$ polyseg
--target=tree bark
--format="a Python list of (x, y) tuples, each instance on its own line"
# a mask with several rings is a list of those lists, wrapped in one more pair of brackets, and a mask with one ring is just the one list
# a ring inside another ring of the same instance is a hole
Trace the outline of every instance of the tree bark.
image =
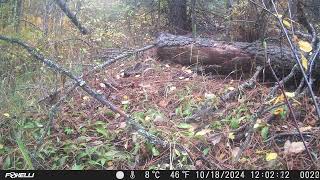
[[(233, 42), (233, 43), (202, 38), (191, 38), (183, 36), (178, 36), (166, 33), (162, 33), (157, 39), (157, 54), (161, 60), (166, 60), (185, 65), (189, 65), (198, 63), (204, 65), (212, 65), (218, 73), (226, 74), (236, 69), (240, 69), (244, 72), (248, 72), (258, 66), (266, 67), (268, 70), (268, 66), (266, 65), (265, 50), (261, 42), (248, 43), (244, 42)], [(268, 44), (267, 53), (270, 59), (274, 69), (278, 72), (280, 76), (287, 75), (295, 64), (293, 56), (290, 49), (284, 47), (281, 49), (277, 44)]]
[(43, 20), (44, 18), (43, 23), (43, 29), (45, 36), (47, 36), (49, 31), (49, 18), (50, 8), (51, 4), (50, 4), (49, 0), (45, 0), (44, 3), (44, 13), (43, 17), (44, 15)]
[(57, 4), (61, 9), (68, 17), (77, 28), (79, 29), (81, 33), (85, 35), (86, 33), (87, 35), (89, 31), (83, 26), (82, 25), (77, 18), (74, 13), (72, 13), (70, 9), (68, 7), (65, 0), (55, 0), (55, 1)]
[(197, 33), (196, 30), (197, 32), (196, 23), (196, 15), (195, 10), (196, 4), (196, 0), (191, 0), (191, 17), (192, 33), (194, 38), (195, 38)]
[(23, 0), (16, 0), (16, 4), (15, 7), (16, 5), (15, 9), (16, 7), (15, 12), (15, 26), (14, 26), (16, 33), (19, 33), (20, 31), (20, 21), (22, 16), (23, 6)]
[(187, 10), (187, 1), (185, 0), (168, 0), (168, 5), (169, 13), (168, 15), (169, 23), (172, 29), (169, 31), (172, 33), (181, 35), (186, 34), (190, 32), (192, 28), (191, 27), (191, 23), (188, 21), (190, 21), (188, 17)]

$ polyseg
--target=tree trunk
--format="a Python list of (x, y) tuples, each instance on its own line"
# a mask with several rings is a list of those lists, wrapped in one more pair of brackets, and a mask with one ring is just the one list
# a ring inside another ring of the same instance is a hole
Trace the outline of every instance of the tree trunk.
[(197, 32), (195, 31), (197, 31), (196, 24), (196, 15), (195, 10), (196, 4), (196, 0), (191, 0), (191, 19), (192, 31), (193, 37), (196, 37)]
[(83, 26), (82, 25), (77, 18), (74, 13), (73, 14), (67, 5), (65, 0), (55, 0), (56, 3), (72, 22), (80, 31), (84, 35), (89, 33), (89, 31)]
[[(242, 70), (242, 72), (249, 72), (257, 66), (261, 66), (266, 67), (266, 73), (268, 73), (268, 67), (265, 61), (265, 52), (264, 48), (260, 42), (251, 43), (241, 42), (235, 42), (231, 43), (222, 41), (218, 41), (202, 38), (191, 38), (183, 36), (176, 36), (171, 34), (163, 33), (157, 38), (157, 54), (161, 60), (166, 60), (185, 65), (197, 64), (198, 63), (204, 65), (211, 65), (217, 73), (227, 74), (235, 70)], [(287, 75), (291, 70), (295, 63), (291, 50), (285, 47), (281, 49), (278, 45), (272, 44), (268, 44), (267, 52), (268, 56), (271, 60), (271, 64), (280, 76)]]
[(49, 31), (49, 20), (50, 6), (51, 6), (49, 0), (45, 0), (44, 5), (44, 13), (43, 28), (45, 36), (47, 36)]
[(187, 1), (185, 0), (168, 0), (168, 5), (169, 13), (168, 15), (169, 23), (172, 29), (170, 31), (171, 33), (176, 34), (183, 35), (181, 34), (186, 34), (191, 31), (191, 23), (188, 21), (190, 21), (188, 17), (187, 10)]
[(23, 0), (17, 0), (16, 2), (15, 17), (15, 24), (14, 29), (15, 27), (15, 32), (18, 33), (20, 32), (20, 21), (22, 16)]

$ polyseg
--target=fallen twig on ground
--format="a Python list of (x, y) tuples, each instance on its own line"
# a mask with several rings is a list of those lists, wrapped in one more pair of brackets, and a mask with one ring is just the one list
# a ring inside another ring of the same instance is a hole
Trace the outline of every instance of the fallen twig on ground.
[[(76, 85), (80, 87), (91, 96), (97, 100), (102, 104), (108, 107), (113, 111), (120, 114), (121, 116), (125, 118), (128, 124), (141, 135), (147, 139), (150, 143), (158, 145), (165, 147), (167, 146), (167, 142), (164, 141), (154, 135), (149, 133), (142, 125), (137, 122), (123, 111), (116, 106), (102, 95), (98, 93), (88, 85), (87, 84), (81, 77), (77, 77), (75, 76), (69, 71), (61, 67), (51, 60), (46, 58), (39, 52), (36, 49), (17, 39), (3, 36), (0, 35), (0, 39), (9, 43), (16, 44), (22, 47), (28, 51), (31, 55), (35, 57), (35, 59), (43, 63), (49, 67), (51, 69), (56, 72), (63, 74), (67, 76), (71, 79), (76, 82), (74, 86)], [(56, 104), (58, 105), (54, 107), (53, 112), (55, 111), (59, 104)], [(64, 97), (63, 99), (62, 97), (59, 102), (63, 102)], [(72, 87), (69, 92), (70, 93), (73, 89)], [(50, 114), (53, 115), (55, 114)]]
[[(252, 77), (248, 80), (240, 85), (237, 89), (232, 90), (221, 97), (220, 98), (223, 104), (227, 103), (226, 102), (231, 100), (238, 96), (238, 95), (246, 89), (254, 88), (253, 87), (257, 80), (257, 78), (262, 69), (262, 67), (258, 66), (256, 71)], [(186, 118), (186, 122), (194, 121), (195, 120), (200, 119), (209, 115), (213, 115), (211, 114), (216, 113), (217, 110), (210, 106), (205, 106), (200, 108), (190, 117)]]
[(308, 155), (312, 162), (315, 168), (317, 168), (317, 165), (310, 152), (309, 148), (308, 148), (303, 135), (302, 134), (299, 128), (299, 126), (296, 117), (295, 113), (293, 111), (292, 105), (290, 101), (289, 101), (284, 89), (284, 87), (280, 82), (277, 76), (272, 67), (269, 59), (268, 63), (271, 70), (273, 74), (276, 79), (282, 93), (285, 101), (289, 109), (291, 115), (294, 122), (294, 124), (299, 134), (304, 145)]
[[(89, 77), (87, 76), (100, 72), (98, 71), (114, 63), (119, 60), (124, 59), (122, 58), (127, 58), (138, 53), (140, 53), (149, 49), (153, 48), (156, 45), (152, 44), (151, 44), (135, 50), (127, 52), (125, 52), (115, 57), (110, 59), (99, 65), (95, 66), (90, 70), (84, 74), (79, 78), (81, 78), (85, 77), (87, 78)], [(46, 99), (50, 97), (54, 94), (61, 92), (62, 88), (60, 88), (58, 89), (44, 97), (39, 100), (38, 102), (44, 101)], [(77, 84), (73, 84), (71, 87), (72, 82), (68, 82), (65, 86), (67, 87), (71, 86), (70, 88), (70, 89), (74, 89), (74, 86), (78, 86)]]
[[(268, 142), (279, 137), (286, 136), (299, 136), (300, 138), (300, 134), (299, 132), (295, 131), (293, 132), (285, 132), (276, 134), (264, 141), (264, 142)], [(315, 135), (315, 132), (319, 132), (319, 131), (317, 128), (316, 130), (309, 132), (301, 132), (302, 135), (304, 136), (308, 136)]]

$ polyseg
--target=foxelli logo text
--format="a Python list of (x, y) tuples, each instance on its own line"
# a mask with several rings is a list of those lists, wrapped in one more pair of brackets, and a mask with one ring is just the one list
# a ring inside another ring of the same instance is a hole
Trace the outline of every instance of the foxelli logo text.
[(18, 178), (34, 178), (34, 174), (36, 173), (23, 173), (9, 172), (11, 173), (7, 173), (5, 174), (5, 178), (9, 178), (13, 179)]

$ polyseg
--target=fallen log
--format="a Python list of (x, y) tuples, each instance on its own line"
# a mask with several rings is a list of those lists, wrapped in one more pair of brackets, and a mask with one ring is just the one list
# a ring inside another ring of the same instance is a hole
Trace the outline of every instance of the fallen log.
[[(266, 67), (265, 73), (271, 75), (270, 71), (268, 71), (268, 66), (266, 66), (265, 49), (261, 42), (250, 43), (242, 42), (231, 42), (217, 41), (205, 38), (192, 38), (184, 36), (178, 36), (166, 33), (162, 33), (157, 39), (156, 46), (157, 44), (157, 55), (160, 60), (166, 60), (185, 65), (199, 64), (206, 65), (213, 65), (215, 71), (222, 74), (227, 74), (235, 70), (241, 70), (240, 73), (254, 72), (256, 66)], [(271, 60), (272, 66), (280, 77), (289, 74), (295, 63), (294, 58), (290, 49), (285, 47), (280, 48), (278, 44), (270, 43), (267, 48), (266, 51)]]

